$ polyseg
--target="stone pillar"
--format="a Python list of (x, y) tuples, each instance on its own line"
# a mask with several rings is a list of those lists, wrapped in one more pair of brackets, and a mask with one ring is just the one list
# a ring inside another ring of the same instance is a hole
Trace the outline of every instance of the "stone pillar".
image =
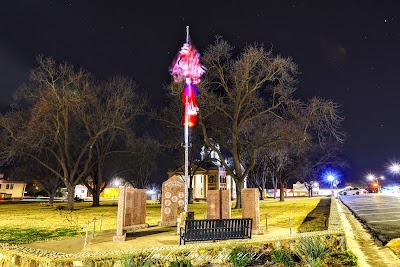
[(231, 206), (232, 208), (231, 195), (230, 190), (220, 190), (220, 194), (221, 212), (221, 219), (230, 219), (231, 217)]
[(260, 218), (259, 197), (259, 190), (256, 188), (245, 188), (241, 190), (242, 200), (242, 218), (251, 218), (253, 219), (252, 224), (252, 234), (264, 234), (264, 231), (260, 229)]
[(208, 190), (207, 199), (207, 219), (227, 219), (231, 218), (231, 200), (230, 191), (228, 190)]
[(219, 190), (208, 190), (207, 197), (207, 219), (220, 219), (220, 203)]
[(177, 176), (173, 176), (162, 184), (162, 191), (161, 220), (159, 223), (160, 226), (177, 226), (177, 221), (178, 215), (184, 211), (184, 195), (185, 186), (184, 181)]
[(117, 221), (117, 226), (116, 233), (113, 237), (113, 242), (118, 242), (125, 241), (126, 235), (126, 231), (124, 231), (124, 220), (125, 200), (125, 194), (126, 188), (122, 186), (120, 187), (119, 188), (118, 202)]

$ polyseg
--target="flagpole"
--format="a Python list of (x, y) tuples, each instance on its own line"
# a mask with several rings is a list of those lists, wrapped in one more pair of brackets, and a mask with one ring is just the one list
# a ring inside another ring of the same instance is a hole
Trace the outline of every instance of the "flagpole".
[[(188, 169), (189, 153), (189, 132), (188, 127), (189, 129), (189, 125), (188, 105), (189, 105), (188, 100), (188, 96), (186, 96), (185, 107), (185, 115), (184, 132), (185, 152), (185, 172), (184, 176), (185, 188), (184, 196), (185, 200), (184, 208), (184, 212), (188, 213), (188, 199), (189, 193), (188, 195), (189, 181)], [(186, 26), (186, 43), (190, 42), (189, 41), (189, 26)], [(186, 84), (190, 84), (190, 78), (186, 78)]]
[(184, 132), (185, 150), (185, 179), (185, 192), (184, 198), (185, 196), (185, 202), (184, 211), (187, 212), (188, 212), (188, 198), (189, 178), (188, 171), (189, 151), (189, 137), (188, 139), (189, 133), (188, 128), (189, 121), (189, 117), (187, 114), (188, 107), (188, 103), (186, 103), (185, 106), (186, 113), (185, 118)]
[(169, 70), (174, 79), (175, 82), (181, 82), (185, 81), (185, 87), (183, 92), (182, 101), (184, 105), (184, 114), (183, 118), (184, 130), (184, 137), (185, 159), (184, 182), (184, 212), (188, 212), (189, 192), (190, 183), (189, 170), (189, 128), (196, 126), (198, 108), (196, 102), (196, 97), (198, 93), (197, 85), (200, 83), (200, 78), (204, 73), (206, 69), (200, 62), (200, 55), (196, 49), (191, 44), (189, 33), (189, 26), (186, 26), (186, 43), (181, 48), (178, 55), (175, 58), (172, 65)]

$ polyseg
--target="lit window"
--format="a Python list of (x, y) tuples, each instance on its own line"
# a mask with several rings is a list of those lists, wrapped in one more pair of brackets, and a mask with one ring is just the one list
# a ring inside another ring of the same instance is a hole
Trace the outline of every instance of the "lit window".
[(214, 183), (214, 176), (209, 176), (208, 182), (210, 183)]

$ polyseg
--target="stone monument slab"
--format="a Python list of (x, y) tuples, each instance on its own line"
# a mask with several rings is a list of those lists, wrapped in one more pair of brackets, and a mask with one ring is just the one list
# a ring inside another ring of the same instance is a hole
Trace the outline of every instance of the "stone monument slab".
[(128, 188), (121, 186), (119, 189), (118, 203), (117, 224), (117, 228), (116, 233), (113, 238), (113, 242), (120, 242), (125, 241), (127, 231), (131, 231), (142, 228), (148, 227), (148, 224), (145, 223), (146, 215), (146, 199), (147, 189), (140, 189)]
[(263, 230), (260, 229), (260, 221), (259, 190), (256, 188), (246, 188), (241, 190), (242, 202), (242, 218), (251, 218), (253, 219), (252, 226), (252, 234), (264, 234)]
[(173, 176), (162, 184), (161, 220), (159, 223), (160, 226), (177, 226), (177, 221), (178, 215), (184, 211), (185, 198), (185, 185), (184, 180), (177, 176)]
[(208, 190), (207, 193), (207, 219), (227, 219), (231, 218), (231, 200), (230, 191), (228, 190)]

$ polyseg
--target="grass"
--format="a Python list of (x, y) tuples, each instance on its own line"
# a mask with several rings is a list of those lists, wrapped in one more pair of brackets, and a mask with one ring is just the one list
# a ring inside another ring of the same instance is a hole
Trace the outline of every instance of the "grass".
[(321, 198), (320, 202), (318, 204), (315, 208), (315, 209), (310, 212), (305, 219), (298, 229), (299, 232), (307, 232), (318, 231), (327, 230), (328, 221), (330, 213), (331, 198)]
[[(24, 244), (38, 241), (59, 239), (74, 236), (83, 235), (86, 228), (86, 223), (102, 216), (102, 230), (112, 230), (116, 229), (117, 217), (117, 203), (104, 203), (99, 207), (91, 207), (91, 203), (83, 203), (75, 203), (75, 210), (71, 211), (63, 210), (58, 210), (53, 207), (35, 203), (29, 204), (8, 204), (0, 205), (0, 242), (4, 242)], [(277, 227), (288, 228), (288, 218), (290, 217), (293, 229), (297, 229), (302, 223), (310, 212), (318, 205), (320, 198), (298, 198), (296, 199), (287, 199), (283, 202), (271, 199), (260, 201), (260, 210), (261, 226), (265, 228), (265, 218), (268, 213), (268, 225)], [(146, 208), (146, 222), (151, 226), (157, 225), (161, 218), (161, 204), (148, 204)], [(189, 211), (194, 211), (195, 215), (195, 219), (204, 219), (204, 215), (206, 211), (206, 203), (195, 203), (189, 205)], [(241, 209), (232, 209), (232, 218), (241, 218)], [(97, 221), (97, 228), (100, 223)], [(57, 205), (67, 205), (65, 203)]]

